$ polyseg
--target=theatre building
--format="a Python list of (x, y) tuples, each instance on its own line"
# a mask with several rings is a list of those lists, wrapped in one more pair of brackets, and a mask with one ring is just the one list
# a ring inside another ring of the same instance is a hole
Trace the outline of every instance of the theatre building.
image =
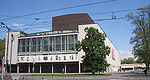
[[(88, 15), (89, 14), (68, 14), (70, 15), (57, 16), (52, 18), (52, 30), (50, 31), (34, 33), (28, 34), (24, 32), (20, 31), (16, 31), (12, 32), (9, 33), (9, 42), (7, 42), (8, 34), (7, 32), (6, 40), (5, 61), (7, 56), (8, 58), (8, 65), (12, 64), (11, 65), (11, 72), (16, 73), (66, 73), (80, 73), (84, 72), (84, 70), (82, 66), (82, 57), (85, 53), (81, 50), (80, 52), (76, 51), (75, 45), (77, 41), (81, 41), (84, 37), (86, 33), (85, 34), (84, 29), (87, 27), (93, 27), (97, 29), (102, 33), (104, 33), (103, 32), (99, 25), (95, 23), (94, 22)], [(106, 37), (105, 44), (110, 47), (111, 51), (109, 56), (107, 56), (107, 62), (111, 65), (107, 68), (107, 72), (111, 72), (116, 71), (120, 68), (120, 54), (110, 40)], [(8, 50), (8, 56), (7, 53), (7, 43), (9, 43)], [(8, 69), (9, 73), (10, 69)]]

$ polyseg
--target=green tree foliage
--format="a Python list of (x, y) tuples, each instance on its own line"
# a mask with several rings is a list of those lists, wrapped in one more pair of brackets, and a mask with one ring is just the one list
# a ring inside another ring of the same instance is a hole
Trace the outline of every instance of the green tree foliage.
[(133, 64), (137, 62), (133, 59), (135, 58), (130, 57), (128, 58), (124, 58), (126, 59), (121, 60), (121, 64)]
[(0, 39), (0, 58), (1, 60), (4, 55), (5, 53), (5, 40), (4, 39)]
[(149, 66), (148, 68), (150, 61), (150, 5), (148, 6), (143, 8), (139, 8), (138, 11), (138, 13), (132, 14), (134, 13), (129, 13), (127, 16), (129, 20), (129, 22), (130, 20), (132, 24), (136, 26), (134, 30), (133, 31), (133, 36), (130, 41), (130, 42), (133, 46), (133, 53), (135, 57), (139, 59), (138, 61), (145, 63), (148, 70)]
[(83, 39), (80, 43), (79, 40), (76, 44), (76, 47), (79, 52), (81, 49), (85, 52), (85, 56), (81, 57), (83, 58), (83, 66), (85, 71), (88, 71), (93, 73), (91, 74), (95, 74), (95, 72), (100, 71), (98, 72), (102, 72), (106, 71), (106, 69), (109, 65), (106, 60), (106, 55), (109, 55), (110, 51), (110, 49), (107, 45), (106, 47), (104, 40), (105, 42), (105, 36), (106, 38), (105, 34), (99, 33), (101, 32), (97, 31), (99, 30), (92, 27), (88, 28), (84, 28), (86, 29), (84, 31), (86, 32), (85, 39)]

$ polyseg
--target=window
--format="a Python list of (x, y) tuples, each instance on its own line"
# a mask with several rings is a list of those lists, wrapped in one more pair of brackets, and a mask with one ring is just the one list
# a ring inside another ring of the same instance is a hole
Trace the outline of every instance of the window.
[(42, 38), (37, 38), (37, 51), (41, 51), (42, 45), (41, 47), (42, 43)]
[(27, 38), (26, 41), (26, 52), (29, 52), (31, 46), (30, 45), (30, 39)]
[(77, 42), (77, 38), (78, 38), (77, 34), (73, 35), (75, 34), (71, 35), (56, 36), (44, 37), (33, 38), (19, 39), (18, 42), (18, 52), (34, 52), (49, 51), (65, 51), (70, 50), (75, 51), (75, 43)]
[(21, 39), (20, 41), (19, 39), (19, 44), (18, 49), (19, 47), (18, 51), (21, 52), (25, 52), (25, 39)]
[(36, 38), (32, 38), (31, 41), (32, 39), (31, 46), (31, 52), (36, 52)]
[(48, 37), (44, 37), (43, 40), (44, 46), (43, 47), (44, 51), (48, 51)]
[(68, 50), (75, 50), (75, 45), (74, 47), (75, 43), (75, 39), (74, 35), (69, 35), (68, 38)]
[(62, 51), (65, 51), (66, 50), (66, 46), (67, 44), (66, 45), (67, 36), (62, 36)]
[(53, 46), (52, 44), (53, 51), (56, 51), (56, 39), (53, 35), (52, 40)]
[(57, 36), (55, 37), (56, 39), (56, 51), (61, 51), (61, 36)]
[(53, 45), (53, 41), (52, 43), (53, 39), (52, 41), (53, 37), (49, 37), (49, 51), (52, 51), (53, 50), (53, 46), (52, 48)]

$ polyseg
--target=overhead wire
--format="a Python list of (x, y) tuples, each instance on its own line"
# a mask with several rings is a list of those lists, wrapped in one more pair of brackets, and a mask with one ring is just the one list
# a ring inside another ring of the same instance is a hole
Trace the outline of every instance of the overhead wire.
[[(125, 9), (127, 10), (120, 10), (114, 11), (102, 12), (98, 14), (100, 14), (113, 13), (119, 12), (123, 12), (136, 10), (138, 9), (127, 9), (129, 10)], [(112, 18), (107, 18), (109, 19), (104, 18), (106, 19), (97, 19), (93, 21), (101, 21), (108, 20), (112, 20)], [(39, 24), (44, 25), (46, 24), (44, 23), (48, 23), (48, 21), (45, 21), (41, 22), (45, 24), (43, 24), (39, 23), (41, 24), (37, 23), (38, 24), (32, 24), (32, 26), (41, 25)], [(20, 27), (31, 26), (31, 24), (30, 24), (26, 24), (28, 25), (23, 25)], [(116, 18), (119, 19), (125, 19), (125, 17), (118, 17), (120, 18)], [(39, 19), (41, 19), (40, 17)], [(51, 22), (50, 24), (52, 24)], [(94, 14), (95, 14), (95, 13), (94, 12)], [(13, 27), (13, 26), (12, 25), (12, 27)], [(15, 27), (15, 26), (14, 25), (14, 27)]]
[[(114, 12), (112, 13), (117, 12), (123, 12), (136, 10), (138, 9), (129, 9), (127, 10), (122, 10), (112, 11), (97, 13), (100, 14), (104, 14)], [(113, 18), (101, 19), (97, 19), (93, 21), (100, 21), (113, 20), (121, 19), (125, 19), (125, 17), (118, 17), (120, 18), (111, 19)], [(29, 25), (23, 25), (26, 26), (31, 26), (29, 27), (24, 29), (23, 31), (28, 30), (26, 29), (39, 28), (41, 27), (31, 27), (35, 21), (31, 24)], [(36, 24), (35, 23), (35, 25), (36, 25)]]
[[(117, 17), (114, 19), (110, 18), (100, 19), (96, 19), (92, 21), (105, 21), (112, 20), (125, 19), (127, 17)], [(41, 28), (50, 27), (47, 23), (48, 26), (36, 27), (29, 27), (28, 29)], [(73, 24), (71, 23), (66, 23), (69, 24)], [(60, 24), (63, 25), (67, 25), (65, 24)]]
[(34, 21), (29, 25), (30, 26), (26, 28), (21, 32), (23, 32), (29, 28), (31, 26), (37, 21), (39, 20), (39, 18), (35, 18), (35, 21)]
[[(8, 20), (20, 18), (25, 18), (26, 17), (30, 19), (29, 17), (26, 16), (28, 16), (40, 14), (45, 13), (56, 11), (68, 9), (79, 7), (85, 6), (88, 5), (86, 6), (91, 5), (102, 3), (110, 2), (115, 1), (119, 1), (117, 0), (110, 0), (106, 1), (102, 1), (97, 3), (92, 3), (80, 5), (70, 7), (55, 9), (47, 11), (43, 11), (29, 14), (18, 16), (7, 16), (11, 18), (5, 18), (0, 20), (0, 21), (4, 20)], [(136, 9), (129, 9), (125, 10), (119, 10), (113, 11), (103, 12), (97, 13), (99, 12), (95, 13), (88, 13), (91, 14), (105, 14), (115, 12), (115, 13), (118, 12), (124, 12), (138, 10)], [(28, 27), (26, 28), (22, 31), (26, 31), (28, 29), (40, 28), (49, 27), (49, 26), (35, 27), (30, 27), (34, 25), (39, 25), (37, 24), (33, 24), (37, 21), (34, 21), (34, 22), (28, 25), (23, 25), (26, 26), (30, 26)], [(108, 18), (100, 19), (96, 19), (92, 21), (104, 21), (113, 20), (124, 19), (127, 17), (117, 17), (116, 19)], [(31, 18), (31, 19), (35, 19), (36, 18)], [(52, 24), (51, 22), (50, 24)]]
[[(125, 19), (127, 17), (116, 17), (116, 15), (114, 19), (112, 15), (112, 18), (110, 18), (98, 19), (92, 20), (95, 21), (101, 21), (112, 20)], [(32, 27), (30, 26), (35, 26), (35, 25), (39, 26), (40, 25), (39, 23), (37, 24), (33, 24), (35, 21), (31, 24), (27, 25), (23, 25), (22, 28), (24, 26), (28, 26), (28, 28), (22, 29), (24, 31), (28, 29), (39, 28), (44, 28), (42, 27)], [(122, 12), (131, 11), (131, 8), (130, 10), (126, 10), (112, 11), (109, 12)], [(41, 24), (42, 25), (49, 25), (53, 23), (49, 23), (50, 24)], [(45, 21), (43, 22), (41, 23), (47, 23), (49, 22), (47, 21)], [(137, 9), (132, 9), (132, 10), (136, 10)], [(71, 22), (70, 24), (72, 24)], [(68, 23), (67, 22), (67, 24), (68, 24)], [(64, 25), (65, 25), (65, 24), (64, 23)]]
[[(9, 26), (15, 28), (20, 28), (30, 26), (31, 24), (25, 24), (27, 25), (23, 24), (19, 26), (11, 25), (13, 26)], [(45, 24), (49, 22), (48, 21), (44, 21), (40, 23), (38, 23), (34, 24), (36, 23), (32, 24), (33, 27), (34, 26), (45, 25)], [(52, 24), (51, 22), (50, 24)]]
[[(125, 19), (127, 17), (116, 17), (115, 19), (111, 18), (106, 18), (108, 19), (104, 18), (106, 19), (96, 19), (92, 21), (105, 21), (112, 20)], [(35, 21), (32, 23), (31, 22), (31, 26), (25, 29), (20, 30), (20, 31), (24, 31), (23, 32), (28, 29), (36, 29), (34, 28), (39, 29), (49, 27), (49, 24), (48, 26), (36, 27), (31, 27)], [(70, 22), (70, 24), (71, 24), (71, 23)], [(65, 24), (64, 23), (64, 25), (65, 25)]]
[(138, 9), (126, 9), (124, 10), (119, 10), (111, 11), (101, 12), (89, 13), (90, 14), (109, 14), (113, 12), (115, 13), (118, 12), (123, 12), (134, 11)]
[[(125, 12), (134, 11), (138, 9), (126, 9), (124, 10), (119, 10), (111, 11), (101, 12), (89, 13), (87, 14), (95, 14), (93, 15), (98, 14), (108, 14), (120, 12)], [(41, 18), (43, 17), (39, 17), (37, 18), (44, 19), (49, 19), (53, 17), (45, 17)], [(14, 17), (16, 16), (4, 15), (0, 14), (0, 16), (1, 16)], [(36, 18), (30, 17), (24, 17), (27, 19), (34, 19)]]
[(99, 19), (93, 20), (96, 21), (101, 21), (112, 20), (125, 19), (127, 17), (117, 17), (115, 18), (111, 18)]
[[(7, 17), (12, 18), (10, 17), (15, 17), (17, 16), (7, 15), (0, 14), (1, 17)], [(24, 17), (24, 19), (34, 19), (36, 18), (30, 17)]]
[(28, 16), (40, 14), (52, 12), (57, 11), (69, 9), (80, 7), (86, 6), (100, 4), (101, 3), (105, 3), (117, 1), (119, 0), (106, 0), (108, 1), (103, 1), (91, 3), (78, 5), (69, 7), (61, 8), (49, 10), (45, 11), (37, 12), (29, 14), (27, 14), (19, 16), (8, 18), (0, 19), (0, 21), (8, 20), (13, 19), (20, 18)]

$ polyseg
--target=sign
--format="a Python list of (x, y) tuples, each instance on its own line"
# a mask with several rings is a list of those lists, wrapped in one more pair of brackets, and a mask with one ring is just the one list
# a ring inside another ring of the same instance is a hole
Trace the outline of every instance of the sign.
[(54, 55), (43, 55), (29, 56), (18, 56), (18, 63), (25, 62), (25, 63), (28, 62), (26, 63), (31, 62), (66, 62), (75, 61), (79, 61), (78, 58), (78, 54), (62, 54), (56, 55), (58, 54)]

